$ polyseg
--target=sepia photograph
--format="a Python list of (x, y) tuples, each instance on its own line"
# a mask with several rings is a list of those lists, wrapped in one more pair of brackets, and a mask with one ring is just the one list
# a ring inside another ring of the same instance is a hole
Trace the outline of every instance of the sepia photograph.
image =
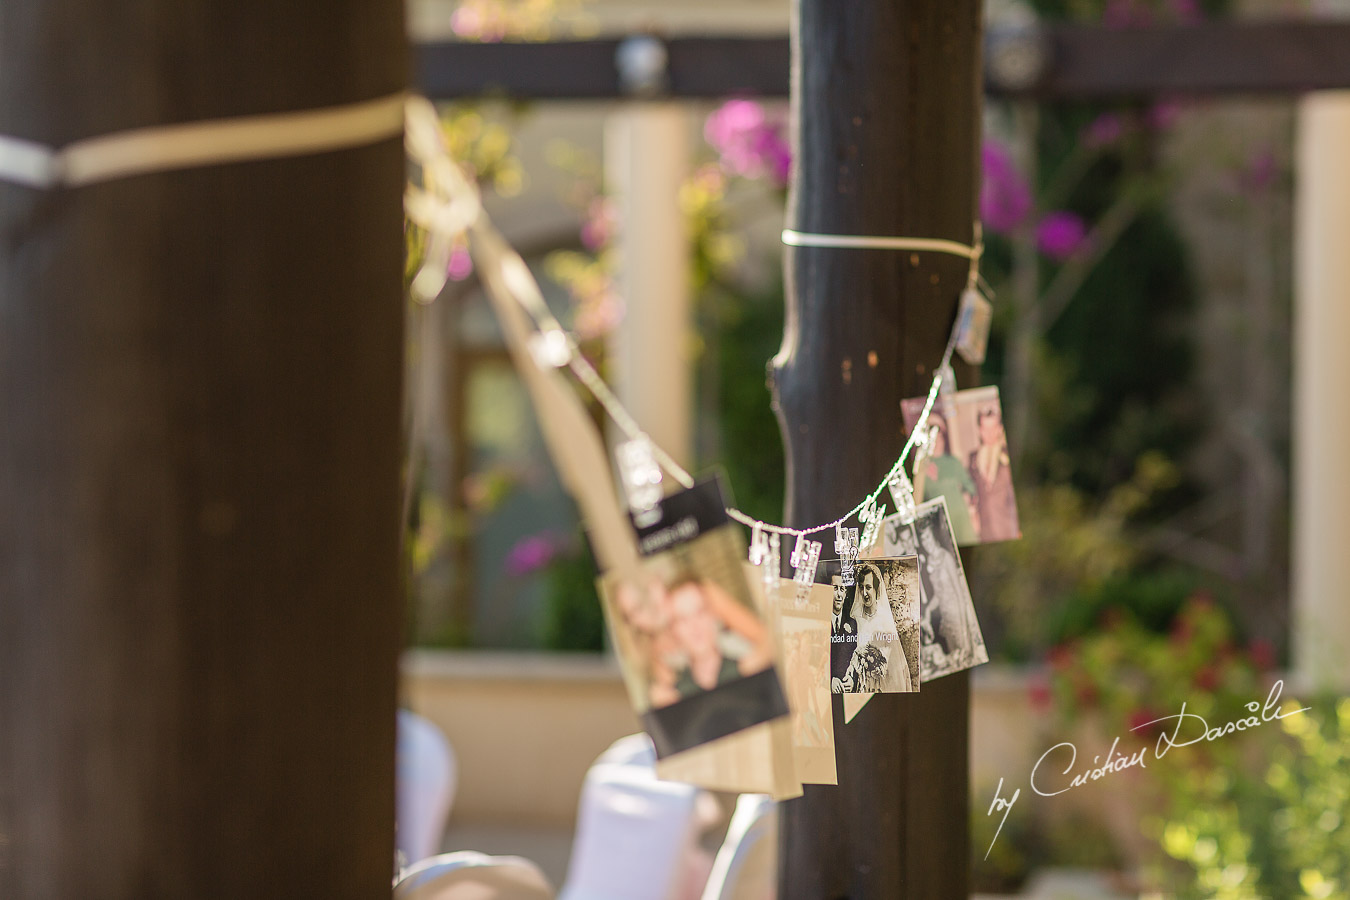
[(845, 584), (837, 559), (823, 563), (831, 577), (833, 600), (831, 613), (830, 688), (833, 693), (855, 693), (910, 692), (918, 690), (920, 679), (918, 626), (920, 610), (920, 591), (915, 558), (880, 558), (858, 562), (853, 568), (853, 584)]
[[(829, 683), (830, 647), (829, 621), (825, 608), (805, 610), (783, 611), (780, 618), (780, 633), (782, 645), (782, 678), (792, 712), (792, 731), (793, 753), (798, 776), (805, 783), (836, 783), (833, 725)], [(816, 586), (823, 592), (825, 586)]]
[(929, 681), (988, 661), (988, 656), (951, 526), (945, 498), (939, 497), (919, 505), (916, 520), (908, 524), (901, 523), (898, 516), (892, 516), (885, 523), (883, 534), (886, 552), (895, 554), (917, 549), (917, 566), (922, 597), (920, 618), (922, 654), (922, 681)]
[[(964, 546), (1015, 539), (1021, 537), (1006, 437), (997, 385), (960, 391), (936, 400), (926, 422), (933, 440), (926, 453), (915, 460), (914, 484), (916, 501), (945, 497), (957, 545)], [(901, 401), (906, 429), (913, 430), (921, 416), (927, 398), (919, 397)]]

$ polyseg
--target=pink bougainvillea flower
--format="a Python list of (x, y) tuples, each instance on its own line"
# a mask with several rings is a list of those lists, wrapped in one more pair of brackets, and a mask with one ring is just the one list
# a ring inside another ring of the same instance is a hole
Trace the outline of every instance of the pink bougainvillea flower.
[(1278, 175), (1278, 164), (1275, 156), (1271, 149), (1267, 148), (1257, 152), (1248, 161), (1242, 179), (1247, 189), (1252, 192), (1262, 192), (1271, 186), (1275, 181)]
[(768, 178), (780, 186), (786, 184), (790, 170), (791, 152), (786, 136), (786, 122), (780, 117), (770, 115), (760, 103), (746, 99), (732, 99), (709, 115), (704, 128), (705, 139), (718, 152), (723, 168), (730, 173), (750, 178)]
[(453, 281), (462, 281), (470, 276), (473, 271), (473, 265), (472, 258), (467, 248), (462, 245), (456, 245), (451, 252), (447, 264), (447, 276)]
[(1124, 124), (1120, 114), (1107, 112), (1099, 115), (1083, 130), (1082, 137), (1083, 143), (1090, 148), (1099, 148), (1108, 146), (1120, 140), (1124, 132)]
[(1181, 101), (1169, 98), (1157, 102), (1147, 111), (1146, 120), (1149, 127), (1158, 131), (1166, 131), (1174, 127), (1179, 119), (1184, 108)]
[(1040, 222), (1037, 229), (1037, 241), (1040, 251), (1046, 256), (1056, 261), (1062, 261), (1070, 257), (1082, 247), (1086, 240), (1086, 228), (1082, 218), (1073, 213), (1066, 211), (1056, 211), (1047, 214)]
[(596, 251), (607, 245), (613, 236), (616, 218), (613, 201), (606, 197), (596, 197), (589, 205), (580, 233), (582, 243), (588, 250)]
[(1173, 19), (1177, 22), (1183, 24), (1194, 24), (1203, 20), (1204, 14), (1197, 0), (1167, 0), (1167, 7)]
[(625, 309), (621, 298), (611, 289), (605, 289), (587, 298), (579, 304), (573, 325), (578, 336), (585, 341), (607, 335), (622, 321)]
[(548, 532), (523, 537), (507, 553), (504, 564), (504, 568), (507, 574), (513, 577), (523, 577), (541, 570), (554, 560), (559, 550), (559, 543), (556, 537)]
[(984, 226), (996, 232), (1008, 232), (1020, 225), (1028, 216), (1033, 205), (1030, 188), (1015, 167), (1008, 150), (995, 141), (985, 140), (982, 149), (982, 166), (983, 178), (980, 196), (980, 213)]

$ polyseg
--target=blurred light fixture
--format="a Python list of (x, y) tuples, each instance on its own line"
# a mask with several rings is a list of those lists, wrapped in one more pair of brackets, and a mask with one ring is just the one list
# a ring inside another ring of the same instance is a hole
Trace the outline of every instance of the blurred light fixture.
[(991, 0), (987, 8), (988, 21), (985, 44), (985, 66), (988, 79), (994, 87), (1008, 91), (1023, 91), (1035, 87), (1050, 64), (1051, 49), (1048, 37), (1030, 6), (1020, 0)]
[(664, 92), (668, 86), (668, 52), (665, 43), (655, 36), (643, 35), (624, 39), (616, 48), (615, 61), (621, 90), (628, 94), (638, 96), (653, 96)]

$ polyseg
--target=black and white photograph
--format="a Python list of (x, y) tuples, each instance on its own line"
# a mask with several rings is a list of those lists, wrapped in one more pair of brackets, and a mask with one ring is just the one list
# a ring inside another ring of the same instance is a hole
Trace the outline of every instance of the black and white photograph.
[(886, 553), (902, 553), (911, 549), (917, 550), (917, 565), (922, 597), (920, 617), (922, 656), (922, 681), (929, 681), (988, 661), (987, 652), (951, 526), (945, 498), (939, 497), (918, 505), (916, 521), (903, 525), (895, 515), (884, 522), (883, 535)]
[(833, 693), (875, 693), (912, 692), (918, 690), (920, 681), (919, 642), (920, 589), (915, 557), (905, 558), (876, 558), (857, 562), (853, 567), (852, 584), (846, 584), (838, 560), (826, 561), (824, 570), (831, 575), (833, 598), (831, 613), (830, 687)]
[[(1010, 460), (997, 385), (957, 391), (949, 396), (939, 396), (928, 416), (927, 427), (934, 438), (926, 453), (915, 461), (914, 484), (916, 502), (945, 497), (957, 545), (964, 546), (1015, 539), (1021, 537)], [(902, 400), (901, 408), (906, 428), (912, 431), (917, 424), (927, 399), (922, 397)]]
[(606, 615), (633, 703), (660, 756), (676, 753), (788, 713), (788, 707), (774, 664), (774, 637), (756, 605), (743, 563), (745, 548), (741, 531), (727, 519), (722, 494), (715, 480), (664, 498), (652, 522), (637, 529), (641, 547), (651, 552), (630, 570), (607, 573), (600, 584)]

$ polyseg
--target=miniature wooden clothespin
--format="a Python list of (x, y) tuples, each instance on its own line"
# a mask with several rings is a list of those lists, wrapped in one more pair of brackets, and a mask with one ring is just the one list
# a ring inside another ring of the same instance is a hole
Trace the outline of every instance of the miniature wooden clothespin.
[(614, 449), (622, 483), (635, 524), (639, 527), (645, 527), (656, 523), (660, 518), (660, 503), (662, 496), (662, 475), (660, 467), (656, 461), (650, 441), (645, 436), (618, 444)]
[(859, 538), (859, 528), (844, 528), (841, 523), (836, 525), (835, 551), (839, 556), (841, 570), (841, 580), (844, 585), (852, 585), (854, 581), (854, 573), (857, 559), (860, 551)]
[(804, 536), (798, 535), (790, 561), (794, 568), (794, 580), (796, 585), (795, 602), (801, 604), (806, 602), (815, 578), (822, 546), (820, 542), (807, 540)]

